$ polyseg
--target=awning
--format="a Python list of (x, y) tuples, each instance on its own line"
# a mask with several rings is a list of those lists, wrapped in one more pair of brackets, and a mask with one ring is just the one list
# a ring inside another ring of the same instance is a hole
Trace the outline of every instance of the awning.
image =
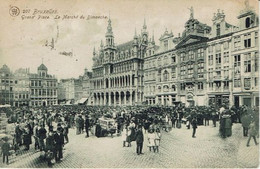
[(81, 98), (78, 102), (78, 104), (83, 104), (89, 99), (87, 98)]

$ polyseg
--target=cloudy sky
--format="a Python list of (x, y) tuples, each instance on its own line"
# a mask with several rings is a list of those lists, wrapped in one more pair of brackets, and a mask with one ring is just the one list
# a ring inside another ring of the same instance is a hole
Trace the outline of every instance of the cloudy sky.
[[(50, 0), (1, 0), (0, 7), (0, 29), (0, 66), (7, 64), (13, 71), (19, 68), (29, 68), (32, 73), (37, 71), (37, 67), (43, 62), (48, 68), (50, 74), (55, 74), (59, 79), (64, 78), (77, 77), (83, 74), (85, 68), (92, 69), (92, 59), (93, 47), (99, 48), (101, 39), (104, 41), (107, 24), (108, 19), (76, 19), (62, 20), (63, 15), (83, 15), (108, 16), (110, 14), (116, 44), (127, 42), (133, 38), (135, 27), (138, 33), (140, 33), (145, 17), (150, 36), (154, 30), (155, 39), (158, 45), (158, 39), (165, 30), (172, 30), (173, 34), (176, 36), (183, 31), (185, 22), (189, 19), (190, 13), (188, 9), (193, 5), (194, 11), (194, 18), (211, 26), (213, 14), (217, 12), (217, 9), (223, 10), (226, 15), (226, 21), (236, 26), (238, 22), (237, 17), (239, 13), (245, 6), (244, 0), (142, 0), (103, 0), (97, 1), (91, 0), (58, 0), (54, 1)], [(21, 19), (25, 16), (33, 16), (34, 9), (41, 10), (46, 10), (50, 9), (57, 10), (57, 14), (50, 15), (49, 19), (38, 19), (38, 14), (32, 19)], [(21, 10), (18, 16), (10, 16), (10, 9), (13, 5), (17, 7)], [(55, 45), (55, 49), (51, 51), (51, 47), (44, 46), (47, 40), (49, 43), (54, 37)], [(248, 0), (251, 7), (258, 8), (258, 0)], [(73, 56), (67, 56), (59, 54), (61, 52), (73, 52)], [(57, 15), (61, 16), (61, 19), (53, 19)], [(25, 12), (30, 9), (29, 13), (22, 13)]]

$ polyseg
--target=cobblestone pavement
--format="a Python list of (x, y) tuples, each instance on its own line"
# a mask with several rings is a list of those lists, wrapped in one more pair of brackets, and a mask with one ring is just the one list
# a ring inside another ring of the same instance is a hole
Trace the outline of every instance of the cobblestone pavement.
[[(134, 141), (131, 147), (123, 147), (121, 137), (112, 137), (97, 138), (93, 136), (85, 139), (85, 134), (76, 135), (74, 129), (70, 129), (69, 137), (71, 141), (65, 146), (63, 162), (54, 164), (54, 168), (128, 168), (203, 168), (256, 168), (259, 164), (259, 146), (255, 146), (253, 140), (251, 140), (250, 147), (246, 147), (247, 137), (243, 137), (241, 124), (233, 124), (232, 137), (223, 139), (218, 136), (218, 127), (212, 127), (211, 123), (210, 126), (199, 126), (196, 134), (197, 138), (192, 138), (192, 129), (189, 130), (183, 125), (181, 129), (177, 129), (173, 128), (170, 132), (162, 132), (162, 139), (159, 153), (150, 152), (146, 145), (147, 145), (146, 133), (144, 145), (143, 155), (137, 155), (135, 152), (136, 145)], [(22, 168), (47, 168), (47, 164), (39, 158), (40, 153), (32, 150), (16, 157), (11, 157), (11, 162), (8, 166), (1, 163), (1, 167)]]

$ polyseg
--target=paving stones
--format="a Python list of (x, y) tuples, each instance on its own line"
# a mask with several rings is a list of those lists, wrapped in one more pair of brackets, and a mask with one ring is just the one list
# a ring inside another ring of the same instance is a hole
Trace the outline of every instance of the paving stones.
[[(147, 146), (147, 134), (145, 134), (145, 139), (143, 151), (144, 155), (136, 155), (136, 143), (132, 141), (132, 147), (123, 147), (122, 138), (116, 136), (113, 138), (109, 137), (97, 138), (94, 136), (90, 136), (89, 138), (85, 138), (85, 134), (75, 135), (74, 129), (70, 129), (69, 137), (70, 141), (65, 147), (63, 162), (54, 164), (54, 168), (148, 168), (216, 168), (240, 168), (257, 167), (259, 162), (258, 159), (259, 155), (258, 146), (254, 145), (252, 139), (250, 147), (246, 147), (246, 142), (248, 138), (243, 137), (241, 124), (233, 124), (232, 136), (224, 139), (219, 137), (217, 127), (212, 127), (212, 123), (211, 126), (199, 126), (196, 134), (197, 138), (192, 138), (192, 129), (187, 129), (184, 127), (180, 129), (172, 129), (169, 133), (162, 131), (162, 139), (159, 153), (150, 152)], [(39, 152), (30, 151), (26, 155), (15, 157), (18, 158), (14, 162), (7, 166), (3, 166), (1, 167), (38, 168), (47, 168), (47, 163), (39, 159)]]

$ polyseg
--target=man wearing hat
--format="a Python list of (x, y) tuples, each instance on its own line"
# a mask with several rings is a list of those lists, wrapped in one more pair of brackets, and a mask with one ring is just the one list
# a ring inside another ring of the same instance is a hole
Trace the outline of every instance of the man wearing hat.
[(138, 155), (143, 154), (142, 151), (143, 146), (144, 136), (142, 130), (142, 126), (138, 126), (138, 129), (136, 133), (136, 143), (137, 145), (136, 152)]
[(58, 124), (57, 131), (54, 136), (55, 144), (55, 158), (56, 162), (60, 161), (63, 157), (63, 155), (62, 148), (63, 150), (64, 140), (63, 129), (60, 124)]
[(89, 133), (90, 121), (88, 115), (86, 115), (85, 122), (86, 138), (87, 137), (89, 137)]

